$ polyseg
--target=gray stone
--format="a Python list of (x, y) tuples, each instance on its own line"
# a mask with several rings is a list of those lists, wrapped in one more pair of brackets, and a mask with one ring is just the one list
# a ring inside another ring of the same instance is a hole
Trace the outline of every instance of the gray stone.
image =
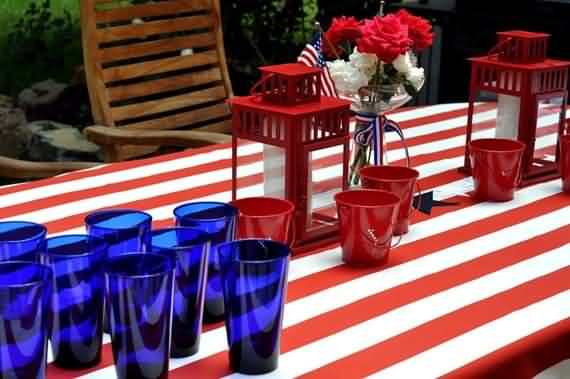
[(27, 136), (22, 133), (21, 127), (25, 125), (27, 121), (24, 111), (14, 106), (12, 98), (0, 94), (0, 155), (12, 158), (19, 158), (24, 155), (28, 141)]
[(22, 90), (18, 96), (18, 106), (25, 110), (27, 112), (33, 112), (36, 108), (49, 105), (55, 103), (68, 86), (62, 83), (57, 82), (51, 79), (49, 79), (33, 85), (29, 88)]
[(35, 121), (27, 125), (23, 128), (29, 137), (27, 159), (38, 161), (100, 161), (102, 157), (102, 153), (99, 146), (88, 141), (82, 133), (77, 129), (71, 126), (51, 121)]

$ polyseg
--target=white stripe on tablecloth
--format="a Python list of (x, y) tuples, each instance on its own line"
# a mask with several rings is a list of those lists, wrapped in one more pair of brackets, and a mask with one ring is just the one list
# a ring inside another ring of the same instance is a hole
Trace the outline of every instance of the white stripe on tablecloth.
[[(298, 376), (350, 355), (405, 332), (444, 315), (563, 268), (570, 264), (570, 256), (567, 252), (570, 244), (515, 264), (476, 279), (437, 293), (417, 301), (410, 303), (374, 318), (281, 355), (279, 369), (266, 378), (289, 378)], [(424, 359), (418, 358), (424, 354), (411, 358), (405, 369), (389, 372), (381, 378), (410, 378), (417, 377), (417, 367), (422, 367), (422, 377), (429, 378), (436, 377), (477, 358), (476, 354), (469, 354), (465, 347), (476, 344), (494, 346), (512, 341), (509, 335), (499, 339), (495, 332), (494, 336), (489, 335), (486, 341), (479, 336), (474, 336), (469, 340), (453, 344), (453, 348), (438, 350)], [(525, 336), (527, 331), (525, 324), (519, 322), (513, 336)], [(551, 318), (557, 321), (570, 313), (570, 307), (567, 312), (551, 310), (557, 314)], [(552, 323), (550, 318), (545, 318), (548, 322), (544, 325), (541, 321), (534, 325), (548, 326)], [(329, 297), (330, 302), (342, 295), (336, 291), (333, 297)], [(570, 306), (570, 292), (564, 301)], [(447, 369), (443, 372), (436, 370), (442, 366)], [(466, 354), (457, 353), (460, 350)], [(462, 345), (467, 342), (471, 345)], [(486, 331), (494, 330), (485, 328)]]
[[(154, 175), (192, 167), (225, 159), (231, 159), (231, 148), (222, 148), (214, 151), (166, 161), (149, 164), (142, 167), (134, 167), (96, 176), (72, 180), (62, 183), (50, 184), (0, 196), (0, 208), (57, 195), (125, 181), (142, 178)], [(400, 112), (391, 116), (394, 120), (405, 121), (420, 117), (431, 116), (455, 110), (466, 108), (466, 104), (461, 103), (447, 104), (416, 109)], [(247, 155), (261, 152), (261, 145), (253, 144), (249, 147), (240, 147), (240, 155)], [(426, 135), (436, 130), (425, 130)]]
[[(369, 377), (376, 379), (410, 378), (417, 374), (417, 368), (422, 367), (422, 377), (429, 378), (436, 378), (459, 368), (499, 349), (563, 320), (569, 316), (568, 311), (560, 310), (570, 310), (570, 289), (562, 292), (501, 317), (434, 347), (377, 373)], [(558, 250), (559, 254), (550, 256), (560, 258), (560, 263), (565, 262), (567, 267), (569, 254), (568, 255), (568, 245)], [(548, 269), (550, 262), (542, 260), (540, 269)]]
[[(28, 219), (36, 222), (45, 223), (77, 214), (88, 212), (105, 207), (110, 207), (123, 203), (127, 198), (130, 202), (192, 188), (198, 183), (213, 183), (231, 179), (231, 168), (224, 169), (208, 172), (127, 190), (102, 195), (45, 208), (22, 214), (4, 218), (4, 220), (15, 220)], [(424, 144), (410, 147), (410, 154), (414, 156), (433, 153), (463, 145), (465, 141), (464, 135)], [(333, 178), (337, 176), (340, 169), (340, 164), (327, 168), (320, 169), (313, 172), (314, 181), (320, 181), (326, 178)], [(263, 167), (263, 161), (241, 166), (238, 170), (238, 176), (242, 177), (262, 173)], [(403, 159), (405, 155), (404, 149), (390, 150), (389, 159)], [(493, 129), (473, 133), (473, 139), (491, 137), (494, 133)], [(319, 174), (328, 172), (328, 176), (324, 177)]]
[[(341, 307), (373, 294), (423, 277), (489, 253), (499, 248), (523, 241), (535, 234), (539, 235), (563, 226), (570, 215), (570, 206), (561, 210), (517, 224), (503, 230), (445, 249), (415, 260), (335, 286), (287, 304), (284, 319), (284, 327), (288, 327), (307, 320), (315, 316)], [(508, 203), (482, 203), (415, 224), (403, 239), (402, 245), (425, 238), (526, 205), (555, 194), (561, 189), (554, 181), (518, 191), (516, 199)], [(290, 265), (292, 275), (290, 280), (310, 275), (341, 264), (340, 249), (335, 249), (337, 255), (330, 251), (312, 255), (303, 259), (293, 260)], [(223, 351), (228, 347), (224, 328), (219, 328), (204, 333), (199, 351), (195, 356), (171, 361), (171, 370)], [(108, 367), (82, 377), (95, 378), (114, 375), (114, 367)], [(299, 272), (297, 266), (304, 266)], [(312, 269), (307, 269), (309, 261)]]

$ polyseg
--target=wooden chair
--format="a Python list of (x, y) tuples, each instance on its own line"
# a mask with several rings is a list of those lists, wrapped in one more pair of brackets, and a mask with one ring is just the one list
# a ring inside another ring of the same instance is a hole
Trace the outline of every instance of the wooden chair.
[[(102, 146), (106, 162), (112, 162), (136, 158), (154, 152), (161, 146), (197, 147), (230, 141), (230, 110), (226, 100), (233, 95), (226, 62), (221, 25), (220, 0), (165, 0), (144, 2), (132, 0), (81, 0), (81, 21), (84, 64), (92, 111), (97, 125), (88, 127), (83, 131), (88, 139)], [(65, 163), (27, 162), (4, 158), (0, 160), (0, 176), (16, 178), (38, 178), (95, 165), (89, 162)]]
[[(229, 119), (230, 111), (226, 101), (232, 94), (224, 49), (219, 0), (168, 0), (131, 4), (132, 0), (81, 0), (82, 37), (85, 68), (92, 109), (96, 123), (107, 128), (86, 128), (88, 139), (105, 146), (106, 161), (115, 161), (128, 159), (149, 153), (159, 144), (180, 134), (170, 134), (164, 130), (183, 128), (194, 130), (185, 134), (187, 141), (194, 139), (196, 145), (215, 142), (226, 142), (228, 137), (218, 133), (228, 133), (230, 129)], [(139, 146), (147, 144), (156, 146)]]

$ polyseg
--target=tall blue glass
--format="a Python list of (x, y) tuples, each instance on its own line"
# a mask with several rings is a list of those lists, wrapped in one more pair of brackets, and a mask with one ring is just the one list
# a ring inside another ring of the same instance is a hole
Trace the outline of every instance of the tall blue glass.
[[(85, 219), (86, 232), (91, 236), (99, 237), (104, 239), (108, 245), (107, 256), (109, 258), (117, 256), (121, 254), (135, 252), (150, 252), (152, 219), (151, 215), (141, 211), (126, 209), (111, 209), (92, 212)], [(104, 331), (109, 333), (108, 316), (108, 311), (104, 312)]]
[(116, 370), (117, 378), (141, 378), (150, 379), (167, 378), (168, 373), (171, 337), (173, 285), (175, 270), (174, 261), (168, 257), (151, 253), (127, 253), (107, 260), (105, 267), (105, 280), (108, 288), (107, 299), (110, 309), (110, 320), (112, 347)]
[(286, 293), (288, 268), (291, 251), (288, 246), (276, 241), (248, 239), (228, 243), (219, 246), (222, 271), (226, 326), (229, 349), (230, 367), (235, 371), (242, 374), (255, 375), (271, 372), (277, 368), (280, 351), (280, 343), (284, 304)]
[(223, 320), (224, 312), (224, 305), (221, 279), (220, 262), (217, 249), (217, 245), (235, 240), (236, 234), (238, 209), (225, 203), (211, 202), (198, 202), (196, 203), (191, 203), (177, 207), (174, 211), (177, 226), (189, 227), (199, 229), (208, 233), (212, 244), (209, 257), (209, 262), (205, 304), (204, 307), (204, 318), (205, 322), (214, 322)]
[(54, 276), (53, 289), (51, 299), (51, 331), (50, 336), (55, 365), (66, 368), (82, 368), (91, 367), (99, 363), (101, 358), (103, 309), (103, 266), (106, 255), (107, 245), (102, 239), (85, 235), (67, 235), (48, 239), (46, 253), (41, 255), (40, 259), (42, 263), (52, 268)]
[(176, 261), (176, 270), (174, 288), (173, 322), (171, 356), (176, 358), (189, 356), (194, 354), (198, 351), (202, 325), (203, 310), (210, 244), (208, 234), (200, 230), (189, 228), (173, 228), (153, 231), (152, 246), (153, 252), (170, 257)]
[(41, 379), (45, 378), (47, 351), (49, 313), (48, 310), (53, 277), (49, 267), (35, 263), (25, 262), (2, 262), (0, 266), (0, 377), (14, 379)]
[(102, 238), (108, 243), (108, 257), (114, 257), (123, 253), (138, 252), (146, 252), (150, 250), (150, 233), (152, 225), (152, 217), (147, 213), (135, 210), (121, 209), (106, 210), (98, 211), (89, 214), (85, 219), (86, 230), (89, 235)]
[(16, 221), (9, 221), (5, 222), (0, 222), (0, 261), (23, 261), (38, 262), (39, 254), (45, 251), (45, 241), (47, 232), (44, 226), (36, 223)]

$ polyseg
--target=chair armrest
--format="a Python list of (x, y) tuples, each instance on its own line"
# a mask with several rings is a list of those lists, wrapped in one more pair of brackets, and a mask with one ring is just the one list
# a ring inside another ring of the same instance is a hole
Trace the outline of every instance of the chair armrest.
[(176, 146), (193, 148), (198, 147), (221, 143), (227, 143), (231, 142), (231, 136), (226, 134), (207, 132), (178, 130), (158, 131), (141, 130), (116, 127), (96, 126), (85, 127), (84, 133), (89, 140), (100, 145), (141, 145), (146, 146)]
[(90, 162), (36, 162), (19, 160), (0, 156), (0, 177), (16, 179), (36, 179), (50, 177), (71, 171), (90, 168), (100, 165), (102, 163)]

